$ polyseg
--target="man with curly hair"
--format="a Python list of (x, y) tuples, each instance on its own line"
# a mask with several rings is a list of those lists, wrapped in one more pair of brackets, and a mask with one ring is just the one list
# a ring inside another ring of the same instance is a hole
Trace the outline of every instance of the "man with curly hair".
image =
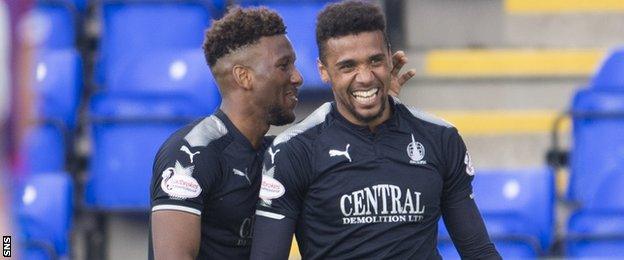
[(326, 103), (301, 122), (276, 137), (265, 158), (259, 205), (256, 214), (251, 259), (287, 259), (293, 233), (295, 233), (303, 259), (442, 259), (437, 248), (438, 219), (442, 216), (460, 255), (466, 259), (501, 259), (489, 238), (482, 219), (473, 198), (471, 182), (474, 172), (466, 147), (455, 127), (444, 121), (402, 104), (397, 99), (387, 96), (393, 81), (390, 45), (386, 36), (385, 18), (379, 7), (365, 2), (348, 1), (327, 5), (317, 17), (316, 36), (319, 53), (318, 65), (323, 81), (331, 83), (335, 101)]
[[(163, 259), (249, 259), (254, 212), (260, 187), (263, 154), (274, 138), (265, 136), (271, 125), (283, 125), (293, 122), (298, 90), (303, 80), (294, 64), (296, 57), (290, 42), (286, 36), (286, 28), (280, 16), (275, 12), (266, 8), (237, 8), (232, 9), (222, 18), (214, 22), (205, 34), (203, 47), (206, 60), (217, 83), (222, 97), (221, 106), (213, 115), (192, 123), (175, 132), (163, 145), (156, 156), (151, 185), (150, 258)], [(403, 54), (396, 54), (397, 71), (406, 60)], [(404, 83), (412, 74), (397, 76), (397, 83)], [(398, 91), (399, 84), (394, 89)], [(273, 154), (279, 151), (269, 151)]]

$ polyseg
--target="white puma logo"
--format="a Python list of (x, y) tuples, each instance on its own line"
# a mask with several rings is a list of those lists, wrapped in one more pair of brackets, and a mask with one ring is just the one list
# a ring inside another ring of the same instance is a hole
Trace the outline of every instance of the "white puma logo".
[(194, 152), (196, 153), (191, 153), (190, 149), (186, 146), (184, 145), (179, 149), (182, 151), (188, 154), (190, 158), (190, 163), (193, 163), (193, 158), (196, 154), (200, 154), (200, 151)]
[(271, 157), (271, 163), (274, 164), (274, 160), (275, 156), (279, 151), (280, 153), (280, 149), (277, 149), (274, 153), (271, 146), (271, 148), (269, 149), (269, 153)]
[(330, 157), (339, 156), (344, 156), (350, 161), (348, 162), (352, 162), (352, 161), (349, 154), (348, 150), (350, 146), (350, 144), (347, 144), (345, 150), (346, 151), (334, 150), (335, 149), (329, 150), (329, 153)]
[(237, 169), (233, 169), (233, 173), (236, 175), (245, 177), (247, 180), (250, 185), (251, 183), (251, 182), (246, 173), (243, 172)]

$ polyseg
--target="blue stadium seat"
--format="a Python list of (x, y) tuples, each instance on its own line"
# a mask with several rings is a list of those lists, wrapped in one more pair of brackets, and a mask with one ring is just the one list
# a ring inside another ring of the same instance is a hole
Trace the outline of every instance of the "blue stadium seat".
[(35, 99), (39, 119), (60, 121), (69, 127), (74, 126), (76, 117), (82, 83), (82, 64), (79, 55), (75, 49), (69, 48), (64, 49), (41, 49), (35, 59), (33, 72)]
[(65, 170), (65, 155), (66, 149), (64, 128), (50, 124), (40, 124), (29, 129), (24, 141), (23, 147), (26, 162), (25, 169), (27, 173), (41, 173), (56, 172)]
[(109, 75), (117, 75), (122, 71), (128, 69), (128, 63), (124, 66), (119, 64), (135, 57), (146, 57), (162, 51), (186, 49), (193, 49), (200, 50), (203, 39), (203, 32), (208, 27), (211, 17), (210, 12), (205, 5), (187, 2), (132, 2), (124, 3), (114, 2), (103, 4), (103, 28), (98, 68), (98, 80), (105, 86)]
[(570, 156), (570, 182), (568, 192), (568, 198), (582, 204), (590, 202), (599, 190), (599, 186), (605, 178), (606, 174), (610, 172), (620, 161), (624, 160), (624, 153), (617, 151), (624, 151), (624, 135), (621, 134), (624, 127), (624, 91), (583, 89), (578, 92), (574, 98), (572, 108), (573, 130), (573, 145)]
[(121, 57), (118, 61), (117, 65), (125, 69), (116, 70), (110, 75), (106, 90), (102, 93), (110, 96), (129, 97), (155, 97), (166, 97), (172, 102), (179, 99), (182, 105), (198, 111), (203, 115), (210, 113), (220, 101), (220, 95), (214, 79), (206, 63), (203, 53), (200, 49), (171, 49), (158, 52), (148, 56), (135, 56)]
[(621, 191), (624, 186), (624, 160), (623, 160), (599, 181), (597, 193), (591, 199), (580, 206), (582, 208), (573, 213), (568, 223), (567, 246), (567, 255), (575, 257), (615, 257), (624, 258), (624, 195)]
[[(536, 170), (517, 170), (483, 171), (478, 172), (473, 183), (473, 188), (476, 202), (482, 215), (489, 234), (497, 248), (504, 258), (534, 258), (547, 251), (553, 239), (553, 229), (554, 185), (552, 172), (548, 169), (540, 169)], [(450, 242), (450, 238), (442, 222), (439, 222), (441, 244)], [(445, 249), (444, 253), (450, 251)]]
[(149, 208), (149, 185), (152, 174), (152, 165), (158, 149), (168, 136), (183, 125), (182, 121), (178, 123), (164, 121), (140, 122), (130, 122), (112, 121), (108, 123), (98, 123), (93, 126), (93, 132), (94, 146), (89, 176), (86, 187), (86, 203), (91, 207), (99, 209), (118, 211), (143, 211)]
[(318, 13), (329, 1), (248, 1), (247, 5), (264, 5), (278, 12), (282, 17), (287, 27), (287, 35), (290, 40), (297, 55), (296, 66), (302, 74), (304, 80), (302, 90), (310, 88), (328, 88), (328, 85), (324, 84), (321, 79), (317, 67), (318, 50), (316, 42), (315, 25), (316, 17)]
[(71, 179), (68, 175), (62, 172), (56, 172), (48, 174), (31, 175), (27, 177), (18, 193), (20, 201), (17, 208), (17, 213), (21, 231), (24, 239), (25, 255), (25, 259), (61, 259), (69, 257), (70, 248), (70, 244), (69, 240), (71, 229), (73, 205), (72, 200), (73, 187)]
[(51, 3), (38, 3), (33, 11), (30, 21), (33, 23), (31, 27), (32, 31), (30, 34), (37, 46), (44, 48), (54, 49), (71, 47), (75, 45), (76, 37), (76, 30), (75, 17), (73, 12), (62, 4), (49, 2)]
[(621, 48), (614, 49), (603, 62), (597, 74), (592, 78), (591, 86), (596, 89), (613, 89), (617, 90), (624, 91), (624, 73), (621, 72), (624, 71), (624, 47), (619, 47)]

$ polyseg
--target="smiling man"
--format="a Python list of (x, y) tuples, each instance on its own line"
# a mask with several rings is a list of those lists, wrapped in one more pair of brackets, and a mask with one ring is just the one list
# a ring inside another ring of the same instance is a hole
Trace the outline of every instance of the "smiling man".
[(151, 187), (151, 215), (150, 258), (163, 259), (249, 259), (252, 222), (260, 184), (262, 158), (273, 137), (264, 137), (271, 125), (283, 125), (293, 122), (298, 89), (304, 79), (294, 65), (296, 57), (290, 42), (286, 36), (286, 28), (280, 16), (275, 12), (265, 8), (249, 9), (233, 8), (221, 19), (214, 22), (206, 32), (203, 46), (207, 62), (218, 84), (222, 99), (221, 106), (213, 115), (189, 124), (176, 132), (164, 143), (156, 156)]
[(456, 129), (444, 121), (427, 115), (388, 96), (393, 79), (390, 49), (385, 28), (385, 18), (378, 7), (369, 3), (348, 1), (327, 6), (318, 16), (316, 34), (319, 51), (319, 68), (323, 81), (331, 83), (335, 101), (324, 104), (303, 121), (276, 137), (265, 158), (259, 204), (256, 216), (251, 259), (287, 259), (292, 235), (296, 234), (303, 259), (441, 259), (437, 246), (438, 219), (442, 216), (462, 259), (501, 259), (490, 240), (473, 198), (471, 182), (474, 172), (466, 147)]

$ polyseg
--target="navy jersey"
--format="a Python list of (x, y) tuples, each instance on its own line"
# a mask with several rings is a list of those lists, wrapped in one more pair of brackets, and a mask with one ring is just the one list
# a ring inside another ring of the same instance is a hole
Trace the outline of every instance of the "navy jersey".
[[(443, 213), (463, 201), (472, 199), (472, 182), (474, 171), (466, 147), (456, 129), (444, 121), (425, 114), (391, 100), (392, 116), (373, 133), (366, 127), (354, 125), (339, 114), (333, 102), (324, 104), (306, 119), (278, 136), (265, 155), (262, 184), (257, 215), (277, 219), (289, 218), (296, 221), (296, 236), (303, 259), (440, 259), (437, 247), (438, 220)], [(484, 228), (486, 251), (494, 249)]]
[(151, 184), (151, 203), (152, 211), (165, 210), (178, 210), (201, 216), (201, 239), (198, 259), (248, 259), (250, 251), (252, 222), (260, 185), (263, 154), (273, 137), (266, 137), (263, 146), (255, 151), (251, 144), (234, 126), (224, 113), (218, 110), (215, 114), (195, 123), (190, 124), (174, 133), (163, 145), (156, 156)]

